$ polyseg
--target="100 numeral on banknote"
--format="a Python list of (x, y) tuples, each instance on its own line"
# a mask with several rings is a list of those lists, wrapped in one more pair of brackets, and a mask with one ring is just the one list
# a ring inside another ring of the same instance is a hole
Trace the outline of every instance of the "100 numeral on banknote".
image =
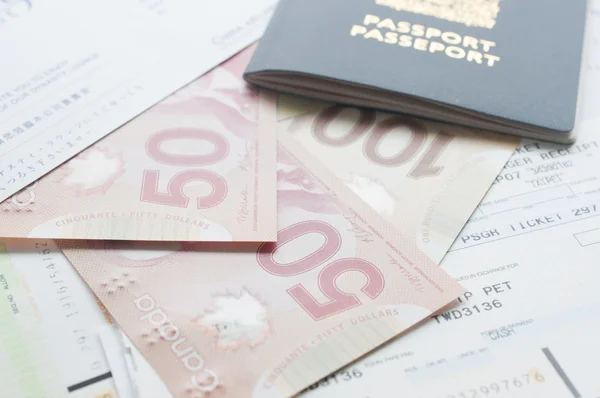
[(519, 140), (425, 120), (369, 110), (336, 106), (321, 106), (321, 109), (305, 112), (301, 108), (280, 106), (279, 114), (283, 115), (279, 124), (279, 129), (292, 135), (309, 151), (323, 161), (326, 167), (370, 205), (408, 237), (415, 240), (421, 249), (437, 263), (441, 260), (514, 150)]
[(62, 241), (61, 246), (66, 255), (164, 381), (173, 395), (179, 398), (202, 397), (212, 392), (222, 397), (283, 397), (292, 395), (391, 339), (446, 305), (463, 292), (462, 288), (410, 241), (402, 238), (398, 232), (288, 136), (280, 136), (277, 165), (278, 242), (235, 244), (151, 243), (80, 241)]
[[(443, 171), (443, 166), (434, 164), (455, 137), (441, 130), (432, 140), (426, 144), (428, 131), (424, 124), (416, 119), (405, 117), (392, 117), (376, 123), (376, 112), (360, 110), (359, 118), (346, 134), (338, 137), (328, 135), (327, 128), (345, 108), (334, 106), (323, 110), (315, 121), (313, 136), (320, 144), (338, 148), (342, 148), (352, 144), (366, 137), (363, 142), (362, 148), (364, 156), (375, 165), (387, 167), (395, 167), (410, 164), (411, 167), (406, 176), (412, 179), (437, 176)], [(391, 156), (382, 154), (379, 148), (384, 141), (386, 135), (401, 127), (407, 127), (409, 135), (407, 144), (403, 147), (399, 147), (395, 154)], [(418, 161), (413, 164), (414, 159)]]

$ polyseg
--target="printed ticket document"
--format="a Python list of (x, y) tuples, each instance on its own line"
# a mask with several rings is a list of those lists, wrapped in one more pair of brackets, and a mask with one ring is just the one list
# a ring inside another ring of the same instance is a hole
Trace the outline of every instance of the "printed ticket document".
[(0, 204), (0, 235), (8, 237), (34, 237), (43, 238), (200, 241), (276, 241), (276, 142), (273, 136), (277, 129), (275, 102), (272, 94), (251, 88), (242, 78), (243, 70), (254, 50), (252, 45), (177, 92), (26, 188)]
[(445, 306), (465, 291), (416, 246), (413, 240), (403, 238), (400, 234), (288, 135), (280, 135), (277, 169), (278, 187), (278, 242), (232, 244), (163, 243), (94, 241), (59, 241), (64, 253), (164, 381), (175, 398), (197, 398), (213, 392), (225, 397), (288, 397), (391, 339)]
[(0, 240), (0, 377), (2, 382), (0, 396), (10, 398), (31, 398), (35, 397), (54, 398), (118, 398), (116, 387), (98, 333), (100, 329), (111, 323), (111, 319), (65, 257), (50, 240)]
[(2, 73), (0, 77), (0, 200), (5, 200), (158, 102), (247, 46), (260, 37), (274, 5), (272, 0), (243, 1), (233, 0), (202, 2), (187, 0), (108, 0), (99, 2), (91, 0), (10, 0), (0, 2), (0, 52), (2, 56)]

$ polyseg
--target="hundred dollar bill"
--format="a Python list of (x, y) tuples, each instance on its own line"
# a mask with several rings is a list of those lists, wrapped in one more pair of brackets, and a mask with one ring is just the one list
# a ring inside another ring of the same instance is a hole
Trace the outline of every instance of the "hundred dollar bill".
[(418, 242), (419, 247), (435, 261), (439, 263), (519, 143), (519, 139), (392, 114), (306, 101), (280, 96), (278, 109), (279, 129), (290, 133), (310, 152), (319, 157), (332, 172), (365, 201), (395, 225), (407, 237)]
[(203, 397), (205, 393), (217, 392), (224, 397), (285, 397), (290, 396), (408, 329), (457, 298), (464, 290), (408, 239), (402, 238), (396, 230), (288, 136), (281, 136), (277, 166), (278, 196), (278, 239), (276, 243), (214, 244), (90, 241), (61, 241), (61, 247), (66, 255), (177, 398)]
[[(242, 73), (255, 47), (250, 47), (163, 101), (37, 182), (0, 204), (0, 236), (69, 239), (171, 240), (182, 241), (273, 241), (276, 236), (276, 194), (275, 167), (276, 145), (273, 137), (276, 129), (275, 103), (268, 93), (259, 92), (242, 81)], [(66, 133), (56, 145), (68, 145), (69, 138)]]

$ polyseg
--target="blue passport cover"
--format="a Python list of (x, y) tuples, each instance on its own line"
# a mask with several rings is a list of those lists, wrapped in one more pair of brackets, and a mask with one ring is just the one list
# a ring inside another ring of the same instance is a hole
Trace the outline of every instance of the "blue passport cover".
[(280, 1), (245, 73), (246, 78), (257, 72), (273, 71), (292, 72), (355, 83), (462, 108), (489, 116), (550, 130), (550, 134), (566, 134), (574, 128), (587, 6), (584, 0), (281, 0)]

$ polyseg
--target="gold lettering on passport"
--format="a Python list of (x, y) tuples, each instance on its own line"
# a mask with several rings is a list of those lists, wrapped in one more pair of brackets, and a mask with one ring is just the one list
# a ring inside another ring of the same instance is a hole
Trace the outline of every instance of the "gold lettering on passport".
[[(350, 36), (358, 36), (364, 39), (378, 41), (385, 44), (394, 45), (432, 54), (443, 54), (447, 57), (472, 63), (493, 67), (501, 58), (491, 53), (496, 46), (495, 42), (466, 35), (462, 35), (451, 31), (443, 31), (434, 27), (429, 27), (404, 21), (396, 21), (390, 18), (384, 18), (371, 14), (366, 14), (361, 24), (356, 24), (351, 27)], [(434, 0), (438, 2), (449, 2), (452, 0)]]
[(500, 10), (499, 3), (500, 0), (376, 0), (376, 4), (390, 7), (398, 11), (404, 11), (433, 17), (446, 20), (452, 22), (461, 23), (471, 27), (481, 27), (491, 29), (495, 26), (497, 16)]

